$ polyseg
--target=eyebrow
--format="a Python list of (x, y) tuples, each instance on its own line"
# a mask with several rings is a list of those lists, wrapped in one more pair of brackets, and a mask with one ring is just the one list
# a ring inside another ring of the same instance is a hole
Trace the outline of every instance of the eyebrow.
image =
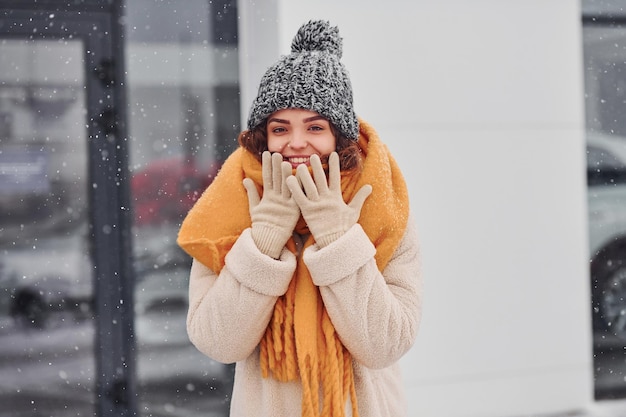
[(268, 124), (272, 122), (282, 123), (285, 124), (289, 124), (291, 123), (287, 120), (280, 119), (276, 118), (272, 118), (268, 120)]
[[(303, 122), (306, 123), (320, 119), (326, 120), (326, 118), (320, 115), (317, 115), (304, 119)], [(268, 124), (273, 122), (286, 124), (290, 124), (290, 121), (282, 119), (276, 118), (272, 118), (268, 120)]]
[(325, 120), (327, 119), (320, 115), (315, 115), (317, 116), (313, 116), (305, 119), (302, 121), (306, 123), (316, 120), (321, 119)]

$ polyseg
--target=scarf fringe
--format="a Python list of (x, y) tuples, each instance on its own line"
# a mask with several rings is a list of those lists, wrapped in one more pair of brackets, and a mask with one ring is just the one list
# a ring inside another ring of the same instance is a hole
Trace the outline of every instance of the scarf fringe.
[(295, 280), (292, 280), (285, 296), (279, 297), (276, 303), (272, 318), (264, 335), (261, 341), (260, 348), (260, 363), (263, 377), (267, 378), (271, 375), (274, 378), (282, 382), (297, 380), (299, 376), (298, 370), (293, 321), (293, 297), (295, 293)]
[(287, 350), (295, 349), (295, 338), (287, 338), (289, 327), (283, 319), (290, 317), (279, 312), (285, 307), (285, 298), (280, 296), (274, 316), (261, 344), (260, 358), (263, 377), (272, 377), (281, 382), (300, 380), (302, 384), (302, 417), (338, 417), (345, 416), (345, 404), (350, 398), (353, 417), (358, 417), (358, 411), (355, 384), (351, 356), (338, 338), (331, 321), (326, 311), (322, 309), (321, 330), (318, 340), (318, 351), (317, 359), (308, 355), (298, 358), (299, 365), (289, 360), (296, 355), (287, 354)]

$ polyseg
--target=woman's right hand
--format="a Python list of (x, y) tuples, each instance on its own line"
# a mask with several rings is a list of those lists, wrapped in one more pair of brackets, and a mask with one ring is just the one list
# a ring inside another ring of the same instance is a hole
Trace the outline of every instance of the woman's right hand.
[(262, 156), (263, 198), (260, 198), (254, 181), (249, 178), (243, 179), (243, 184), (247, 191), (251, 219), (252, 223), (251, 234), (254, 241), (261, 252), (273, 258), (278, 259), (287, 241), (291, 237), (296, 224), (300, 216), (300, 209), (292, 197), (291, 193), (284, 180), (292, 174), (292, 165), (283, 160), (282, 154), (277, 153), (271, 154), (266, 150)]

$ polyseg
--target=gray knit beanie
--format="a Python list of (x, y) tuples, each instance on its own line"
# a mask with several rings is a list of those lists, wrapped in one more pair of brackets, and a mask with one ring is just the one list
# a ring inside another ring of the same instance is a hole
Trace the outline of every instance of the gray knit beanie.
[(360, 126), (353, 108), (353, 97), (351, 84), (346, 70), (340, 60), (342, 53), (342, 41), (337, 27), (331, 27), (328, 21), (312, 20), (300, 27), (292, 42), (290, 54), (283, 57), (266, 71), (261, 80), (257, 96), (252, 104), (248, 121), (248, 129), (252, 129), (260, 124), (263, 120), (276, 111), (289, 108), (299, 108), (314, 111), (328, 119), (348, 138), (357, 141)]

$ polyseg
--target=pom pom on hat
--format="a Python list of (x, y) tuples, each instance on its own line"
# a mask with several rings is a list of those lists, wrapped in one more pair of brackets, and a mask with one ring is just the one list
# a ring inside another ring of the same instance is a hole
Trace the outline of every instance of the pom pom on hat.
[(331, 27), (327, 21), (311, 21), (300, 27), (292, 42), (291, 48), (291, 52), (295, 53), (307, 51), (326, 51), (337, 56), (339, 60), (342, 56), (342, 39), (339, 35), (338, 27)]
[(290, 54), (283, 57), (266, 71), (261, 80), (257, 96), (252, 104), (248, 121), (248, 129), (252, 129), (260, 124), (263, 120), (276, 111), (289, 108), (300, 108), (317, 112), (329, 120), (349, 139), (358, 140), (359, 125), (353, 106), (353, 97), (351, 83), (347, 72), (340, 60), (342, 53), (342, 41), (337, 27), (332, 26), (325, 20), (313, 20), (301, 26), (293, 39)]

